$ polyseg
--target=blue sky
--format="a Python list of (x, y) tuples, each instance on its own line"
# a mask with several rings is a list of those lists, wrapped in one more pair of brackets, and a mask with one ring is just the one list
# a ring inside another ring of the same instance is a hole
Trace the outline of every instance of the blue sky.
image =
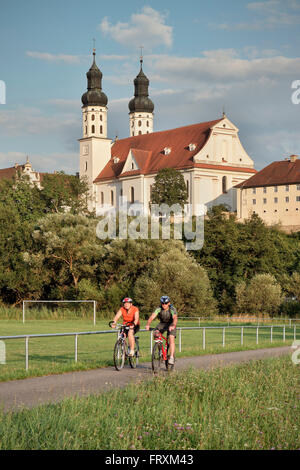
[(293, 153), (300, 154), (300, 106), (292, 103), (292, 81), (300, 79), (300, 0), (282, 0), (248, 1), (239, 0), (191, 1), (108, 1), (91, 0), (87, 3), (77, 0), (34, 0), (7, 2), (0, 0), (0, 79), (6, 83), (6, 104), (0, 104), (0, 168), (24, 162), (27, 154), (35, 169), (41, 171), (63, 170), (69, 173), (78, 171), (78, 140), (81, 136), (81, 96), (86, 89), (86, 73), (91, 64), (92, 38), (96, 39), (97, 63), (103, 74), (103, 90), (108, 96), (108, 133), (110, 138), (129, 136), (128, 102), (133, 95), (133, 81), (139, 70), (140, 45), (144, 46), (144, 70), (150, 81), (150, 96), (155, 105), (154, 130), (161, 130), (219, 118), (224, 105), (228, 117), (239, 127), (241, 141), (259, 170), (274, 160), (279, 160)]

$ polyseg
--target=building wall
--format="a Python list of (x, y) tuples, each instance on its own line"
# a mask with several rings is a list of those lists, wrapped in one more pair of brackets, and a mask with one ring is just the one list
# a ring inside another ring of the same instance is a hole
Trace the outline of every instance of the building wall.
[(300, 184), (293, 184), (289, 185), (269, 186), (254, 188), (238, 189), (238, 219), (245, 220), (254, 212), (260, 216), (264, 220), (266, 224), (271, 225), (280, 223), (283, 226), (300, 226)]
[(137, 112), (133, 113), (130, 113), (130, 136), (135, 136), (141, 134), (145, 134), (154, 132), (153, 131), (153, 113), (145, 112)]

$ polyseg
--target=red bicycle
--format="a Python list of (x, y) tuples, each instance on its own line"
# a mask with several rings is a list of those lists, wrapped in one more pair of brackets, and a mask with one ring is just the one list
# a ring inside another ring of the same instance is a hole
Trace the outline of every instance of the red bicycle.
[(163, 336), (161, 332), (152, 328), (151, 330), (155, 330), (154, 343), (155, 343), (152, 350), (152, 369), (154, 373), (159, 373), (161, 370), (163, 361), (167, 370), (173, 370), (174, 366), (168, 363), (169, 355), (168, 357), (169, 344), (168, 339), (164, 336)]

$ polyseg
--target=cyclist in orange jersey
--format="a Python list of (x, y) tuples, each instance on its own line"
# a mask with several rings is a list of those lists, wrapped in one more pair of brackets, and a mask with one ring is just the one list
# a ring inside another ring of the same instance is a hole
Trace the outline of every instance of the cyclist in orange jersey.
[(131, 298), (126, 297), (122, 300), (123, 305), (118, 311), (113, 320), (112, 328), (116, 328), (116, 323), (121, 316), (123, 319), (123, 324), (130, 323), (130, 328), (128, 331), (128, 339), (130, 351), (128, 356), (134, 356), (134, 352), (135, 342), (134, 335), (140, 330), (139, 310), (137, 307), (133, 306), (133, 302)]

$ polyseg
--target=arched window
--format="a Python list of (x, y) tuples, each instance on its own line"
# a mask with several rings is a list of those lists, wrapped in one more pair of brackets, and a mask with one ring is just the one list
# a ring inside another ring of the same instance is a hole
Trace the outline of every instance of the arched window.
[(91, 118), (93, 122), (95, 119), (95, 115), (93, 114)]
[(102, 115), (100, 113), (100, 121), (102, 121)]
[(94, 133), (95, 133), (95, 127), (96, 126), (92, 125), (92, 129), (91, 132)]
[(187, 179), (186, 183), (187, 191), (187, 196), (189, 200), (189, 182)]
[(228, 177), (224, 176), (222, 178), (222, 193), (225, 194), (227, 193), (227, 178)]
[(85, 165), (85, 171), (87, 171), (87, 165), (88, 165), (86, 160)]
[(85, 134), (87, 134), (87, 126), (85, 126)]
[(131, 187), (130, 190), (130, 199), (131, 203), (134, 203), (134, 187)]
[(115, 191), (111, 190), (111, 204), (113, 207), (114, 203), (114, 192)]
[(104, 203), (104, 194), (105, 193), (101, 192), (100, 197), (101, 205), (105, 204)]
[(147, 127), (149, 127), (149, 121), (146, 122)]
[(102, 135), (103, 131), (103, 126), (101, 124), (100, 128), (100, 132)]
[(139, 135), (143, 134), (141, 133), (143, 132), (139, 131)]
[(138, 122), (138, 126), (141, 127), (142, 123), (142, 121), (140, 119)]

